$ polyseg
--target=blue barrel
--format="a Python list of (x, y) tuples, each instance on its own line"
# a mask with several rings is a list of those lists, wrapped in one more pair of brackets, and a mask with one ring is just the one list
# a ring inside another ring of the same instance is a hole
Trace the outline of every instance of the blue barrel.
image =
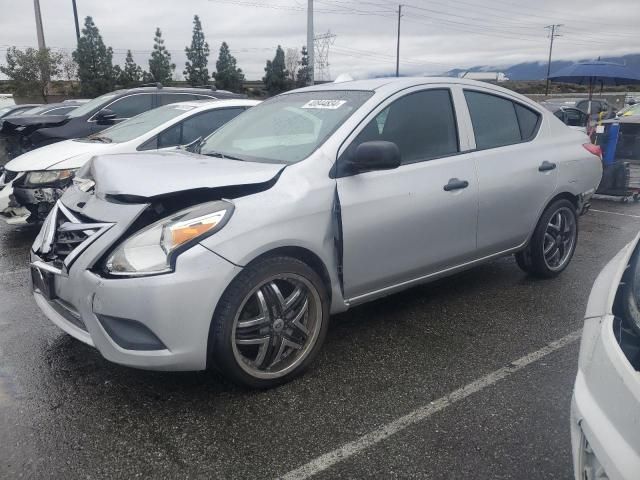
[(605, 131), (605, 136), (603, 144), (603, 164), (606, 166), (611, 165), (615, 163), (616, 150), (620, 127), (620, 123), (613, 123), (608, 125), (608, 127)]

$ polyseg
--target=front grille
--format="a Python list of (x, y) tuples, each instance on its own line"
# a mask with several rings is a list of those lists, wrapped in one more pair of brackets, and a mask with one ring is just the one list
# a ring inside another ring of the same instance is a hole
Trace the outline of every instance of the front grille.
[(33, 250), (43, 260), (62, 270), (63, 266), (68, 268), (76, 257), (101, 233), (113, 224), (101, 223), (91, 223), (91, 220), (67, 209), (62, 203), (58, 202), (45, 221), (41, 231), (33, 244)]
[(59, 211), (56, 220), (56, 232), (54, 237), (54, 241), (52, 245), (51, 253), (57, 262), (63, 262), (71, 252), (88, 238), (92, 234), (96, 232), (92, 230), (80, 231), (82, 230), (67, 230), (63, 228), (63, 225), (73, 221), (61, 211)]

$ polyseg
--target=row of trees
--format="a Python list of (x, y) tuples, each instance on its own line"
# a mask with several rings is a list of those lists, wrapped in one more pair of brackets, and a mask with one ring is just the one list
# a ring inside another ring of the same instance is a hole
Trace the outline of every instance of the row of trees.
[[(147, 71), (135, 62), (131, 50), (127, 50), (124, 66), (113, 65), (113, 49), (105, 45), (98, 28), (91, 17), (86, 17), (77, 48), (70, 57), (49, 49), (41, 50), (30, 48), (23, 51), (13, 47), (7, 50), (5, 66), (0, 66), (0, 71), (12, 80), (15, 94), (23, 96), (41, 95), (45, 99), (51, 79), (78, 80), (79, 86), (78, 94), (84, 97), (94, 97), (113, 90), (118, 86), (128, 88), (147, 83), (170, 83), (176, 69), (159, 27), (156, 31)], [(210, 74), (208, 67), (210, 49), (205, 37), (199, 17), (194, 15), (191, 45), (184, 47), (187, 59), (183, 73), (187, 82), (193, 86), (202, 86), (215, 82), (216, 88), (239, 92), (243, 90), (244, 74), (237, 64), (236, 58), (231, 54), (228, 44), (223, 41), (220, 47), (215, 72)], [(288, 49), (286, 56), (282, 48), (278, 45), (274, 58), (266, 62), (264, 81), (267, 91), (272, 94), (308, 84), (310, 77), (306, 47), (299, 52), (295, 49)]]

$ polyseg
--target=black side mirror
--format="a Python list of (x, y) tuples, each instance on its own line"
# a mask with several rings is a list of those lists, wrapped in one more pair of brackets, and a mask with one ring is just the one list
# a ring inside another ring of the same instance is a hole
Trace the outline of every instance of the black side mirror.
[(400, 166), (401, 162), (401, 156), (399, 148), (395, 143), (386, 141), (369, 141), (361, 144), (357, 147), (353, 158), (350, 162), (351, 171), (355, 173), (369, 171), (394, 169)]
[(95, 117), (94, 117), (98, 124), (107, 124), (113, 122), (117, 117), (116, 113), (109, 109), (105, 108), (96, 113)]

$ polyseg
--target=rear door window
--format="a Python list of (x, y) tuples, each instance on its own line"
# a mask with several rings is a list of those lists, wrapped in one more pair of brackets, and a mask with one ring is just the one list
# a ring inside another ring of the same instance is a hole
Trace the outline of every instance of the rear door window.
[(106, 107), (116, 113), (118, 119), (124, 119), (129, 118), (149, 110), (152, 109), (153, 94), (136, 94), (134, 95), (129, 95), (117, 100), (108, 106)]
[(532, 110), (508, 99), (494, 95), (475, 91), (465, 90), (465, 95), (471, 118), (475, 136), (476, 146), (479, 150), (511, 145), (532, 139), (536, 134), (540, 120), (540, 115)]

